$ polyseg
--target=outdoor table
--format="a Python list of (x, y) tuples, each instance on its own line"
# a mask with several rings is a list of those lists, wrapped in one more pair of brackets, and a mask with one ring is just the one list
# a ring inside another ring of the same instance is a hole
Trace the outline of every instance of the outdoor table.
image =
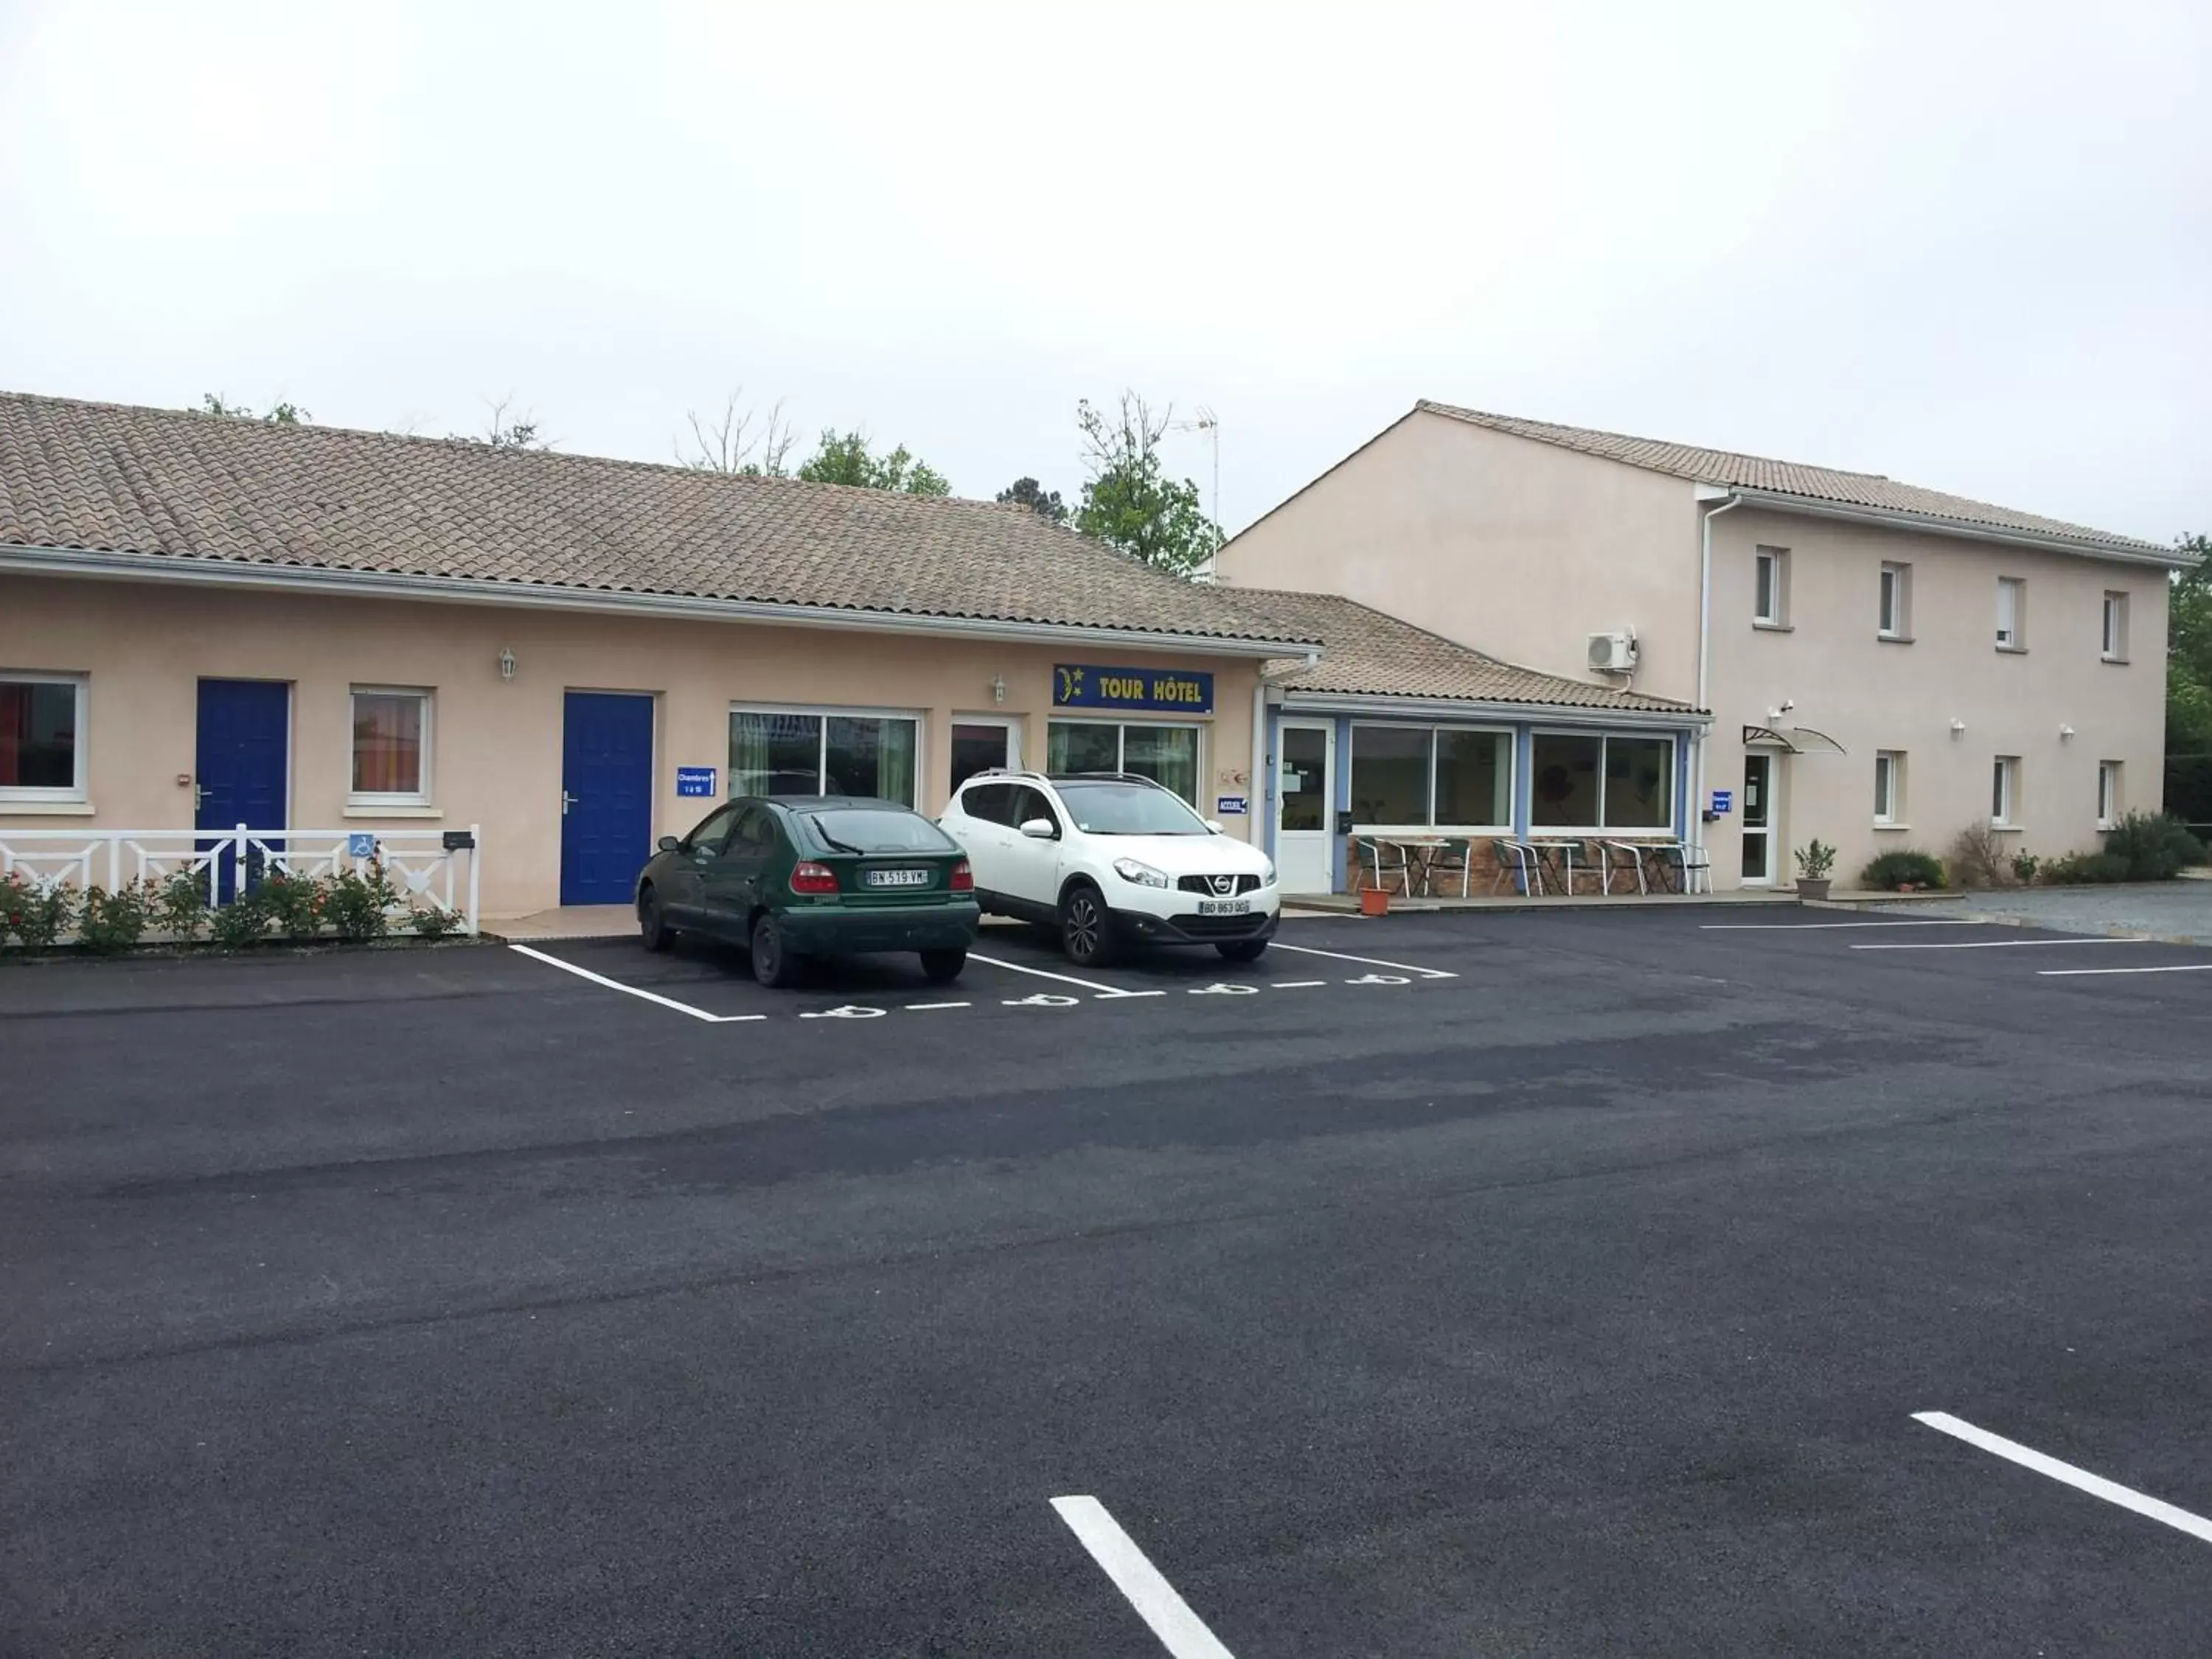
[(1393, 838), (1390, 842), (1405, 854), (1409, 878), (1418, 873), (1420, 896), (1429, 896), (1435, 872), (1436, 855), (1449, 849), (1452, 844), (1449, 839), (1436, 837)]
[(1574, 864), (1576, 854), (1582, 850), (1582, 843), (1577, 840), (1532, 840), (1526, 844), (1534, 848), (1559, 882), (1560, 892), (1570, 896), (1573, 895)]

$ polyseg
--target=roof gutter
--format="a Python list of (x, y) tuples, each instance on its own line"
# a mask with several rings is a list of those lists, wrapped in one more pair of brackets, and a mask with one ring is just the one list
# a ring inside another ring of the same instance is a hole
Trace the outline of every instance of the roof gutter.
[(1735, 501), (1786, 514), (1869, 524), (1958, 538), (2034, 549), (2124, 563), (2154, 566), (2170, 569), (2191, 568), (2196, 562), (2192, 556), (2176, 550), (2112, 546), (2053, 533), (1984, 526), (1902, 510), (1832, 502), (1788, 493), (1739, 488), (1728, 491)]
[(1318, 657), (1311, 641), (1267, 641), (1073, 624), (956, 617), (763, 601), (728, 599), (401, 574), (356, 572), (307, 567), (251, 565), (240, 562), (0, 544), (0, 572), (186, 584), (415, 601), (429, 601), (611, 615), (744, 623), (1012, 642), (1089, 644), (1221, 657), (1271, 659), (1289, 656)]
[(1476, 720), (1493, 724), (1504, 722), (1543, 726), (1679, 731), (1711, 726), (1712, 715), (1689, 709), (1624, 709), (1548, 704), (1388, 696), (1377, 694), (1302, 691), (1288, 689), (1282, 702), (1285, 712), (1334, 713), (1397, 720)]

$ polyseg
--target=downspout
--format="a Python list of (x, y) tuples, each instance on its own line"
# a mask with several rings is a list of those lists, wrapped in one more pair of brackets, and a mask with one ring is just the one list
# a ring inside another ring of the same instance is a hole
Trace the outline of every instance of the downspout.
[(1278, 782), (1268, 739), (1266, 694), (1269, 684), (1314, 669), (1322, 655), (1318, 648), (1308, 647), (1303, 659), (1272, 672), (1262, 667), (1255, 678), (1250, 739), (1251, 781), (1248, 787), (1248, 811), (1252, 813), (1248, 843), (1273, 857), (1273, 801)]
[[(1712, 520), (1744, 504), (1742, 497), (1730, 493), (1722, 505), (1705, 510), (1701, 523), (1700, 591), (1695, 708), (1709, 714), (1710, 633), (1712, 580)], [(1700, 726), (1695, 739), (1694, 785), (1691, 809), (1694, 817), (1688, 838), (1701, 854), (1710, 858), (1705, 842), (1705, 809), (1710, 798), (1707, 787), (1707, 750), (1711, 728), (1710, 721)]]

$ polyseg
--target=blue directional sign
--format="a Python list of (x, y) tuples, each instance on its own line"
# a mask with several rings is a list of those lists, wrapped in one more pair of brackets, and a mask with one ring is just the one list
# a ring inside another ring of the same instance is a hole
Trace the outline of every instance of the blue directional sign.
[(690, 767), (678, 766), (676, 772), (678, 797), (713, 798), (716, 792), (717, 769), (714, 767)]

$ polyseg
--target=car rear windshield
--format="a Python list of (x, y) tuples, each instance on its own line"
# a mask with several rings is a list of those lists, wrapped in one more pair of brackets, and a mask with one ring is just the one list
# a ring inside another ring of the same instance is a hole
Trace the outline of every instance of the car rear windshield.
[(865, 854), (944, 854), (959, 851), (957, 844), (931, 822), (915, 813), (891, 810), (848, 807), (827, 809), (806, 814), (818, 836), (835, 850), (852, 850)]
[(1079, 828), (1085, 833), (1101, 835), (1206, 836), (1212, 831), (1182, 800), (1163, 789), (1117, 781), (1067, 781), (1056, 784), (1061, 799)]

